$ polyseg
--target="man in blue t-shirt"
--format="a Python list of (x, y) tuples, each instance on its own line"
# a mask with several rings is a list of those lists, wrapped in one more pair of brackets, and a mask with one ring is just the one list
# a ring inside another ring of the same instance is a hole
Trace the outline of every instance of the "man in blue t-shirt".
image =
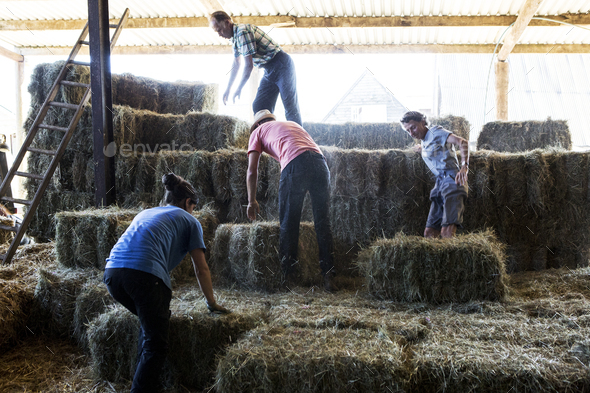
[[(413, 138), (421, 140), (420, 150), (423, 159), (430, 170), (436, 178), (435, 186), (430, 194), (431, 206), (424, 233), (425, 237), (438, 237), (449, 238), (455, 235), (457, 226), (461, 226), (463, 220), (464, 204), (467, 197), (467, 178), (469, 161), (468, 148), (468, 141), (439, 126), (428, 127), (425, 116), (421, 112), (411, 111), (404, 114), (401, 123), (404, 128)], [(457, 158), (456, 147), (460, 149), (462, 161), (460, 166)]]

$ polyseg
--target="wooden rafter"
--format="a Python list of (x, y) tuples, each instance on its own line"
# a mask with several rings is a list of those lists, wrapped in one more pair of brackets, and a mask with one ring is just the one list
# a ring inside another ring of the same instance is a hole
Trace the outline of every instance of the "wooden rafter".
[(517, 43), (526, 28), (530, 23), (533, 17), (537, 11), (540, 5), (543, 0), (526, 0), (521, 7), (519, 11), (518, 17), (513, 26), (508, 33), (498, 54), (498, 61), (505, 61)]
[[(280, 46), (289, 54), (365, 54), (390, 53), (494, 53), (495, 44), (470, 45), (426, 44), (391, 44), (389, 45), (284, 45)], [(231, 54), (231, 47), (227, 45), (186, 45), (184, 46), (118, 46), (113, 50), (113, 54), (139, 55), (152, 54)], [(590, 53), (590, 44), (567, 44), (561, 45), (539, 44), (521, 44), (515, 46), (512, 53)], [(20, 48), (20, 52), (24, 55), (66, 55), (70, 49), (65, 47), (43, 47), (41, 48)], [(87, 54), (82, 50), (80, 54)]]
[(0, 46), (0, 56), (6, 57), (10, 59), (19, 62), (23, 62), (25, 58), (21, 55), (5, 48)]
[[(233, 18), (236, 23), (248, 23), (260, 26), (279, 26), (299, 28), (319, 28), (326, 27), (330, 28), (345, 27), (439, 27), (444, 26), (457, 27), (508, 26), (518, 20), (516, 16), (427, 16), (401, 17), (336, 17), (332, 18), (316, 17), (270, 16), (237, 16)], [(87, 20), (2, 20), (0, 24), (0, 30), (12, 31), (27, 30), (35, 31), (52, 30), (81, 30)], [(129, 18), (127, 29), (153, 28), (209, 27), (208, 17), (179, 17), (177, 18)], [(579, 25), (590, 25), (590, 14), (564, 14), (548, 17), (551, 19)], [(558, 26), (554, 23), (543, 20), (531, 20), (528, 26)], [(110, 23), (117, 23), (115, 19)]]

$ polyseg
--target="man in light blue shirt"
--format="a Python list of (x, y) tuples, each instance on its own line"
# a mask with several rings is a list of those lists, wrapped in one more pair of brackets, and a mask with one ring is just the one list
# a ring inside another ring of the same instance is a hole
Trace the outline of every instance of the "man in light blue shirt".
[[(424, 233), (425, 237), (438, 237), (449, 238), (455, 235), (457, 226), (461, 226), (463, 219), (464, 206), (467, 195), (468, 153), (468, 141), (439, 126), (428, 127), (425, 116), (421, 112), (411, 111), (404, 114), (401, 123), (404, 128), (413, 138), (421, 140), (421, 154), (424, 161), (436, 178), (436, 183), (430, 195), (431, 206)], [(460, 148), (462, 161), (460, 166), (457, 158), (456, 147)]]

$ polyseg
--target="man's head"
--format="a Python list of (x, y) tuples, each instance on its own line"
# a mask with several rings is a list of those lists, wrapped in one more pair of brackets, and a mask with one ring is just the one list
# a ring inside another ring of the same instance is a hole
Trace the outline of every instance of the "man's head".
[(271, 121), (276, 121), (276, 116), (266, 109), (264, 109), (259, 111), (255, 114), (253, 123), (251, 127), (250, 132), (253, 132), (257, 127), (266, 122)]
[(403, 127), (413, 138), (423, 140), (425, 137), (428, 130), (427, 123), (425, 115), (419, 112), (415, 111), (406, 112), (400, 121)]
[(212, 13), (209, 20), (210, 22), (210, 27), (220, 36), (228, 39), (233, 37), (233, 23), (230, 16), (226, 12), (222, 11), (217, 11)]

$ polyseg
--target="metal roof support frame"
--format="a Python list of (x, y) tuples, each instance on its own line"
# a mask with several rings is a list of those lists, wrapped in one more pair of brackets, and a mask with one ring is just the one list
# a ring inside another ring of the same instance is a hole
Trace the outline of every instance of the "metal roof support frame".
[(116, 202), (114, 154), (110, 154), (114, 143), (112, 111), (112, 100), (110, 55), (111, 51), (108, 0), (88, 0), (89, 33), (91, 73), (92, 111), (94, 138), (95, 199), (96, 207), (110, 206)]

